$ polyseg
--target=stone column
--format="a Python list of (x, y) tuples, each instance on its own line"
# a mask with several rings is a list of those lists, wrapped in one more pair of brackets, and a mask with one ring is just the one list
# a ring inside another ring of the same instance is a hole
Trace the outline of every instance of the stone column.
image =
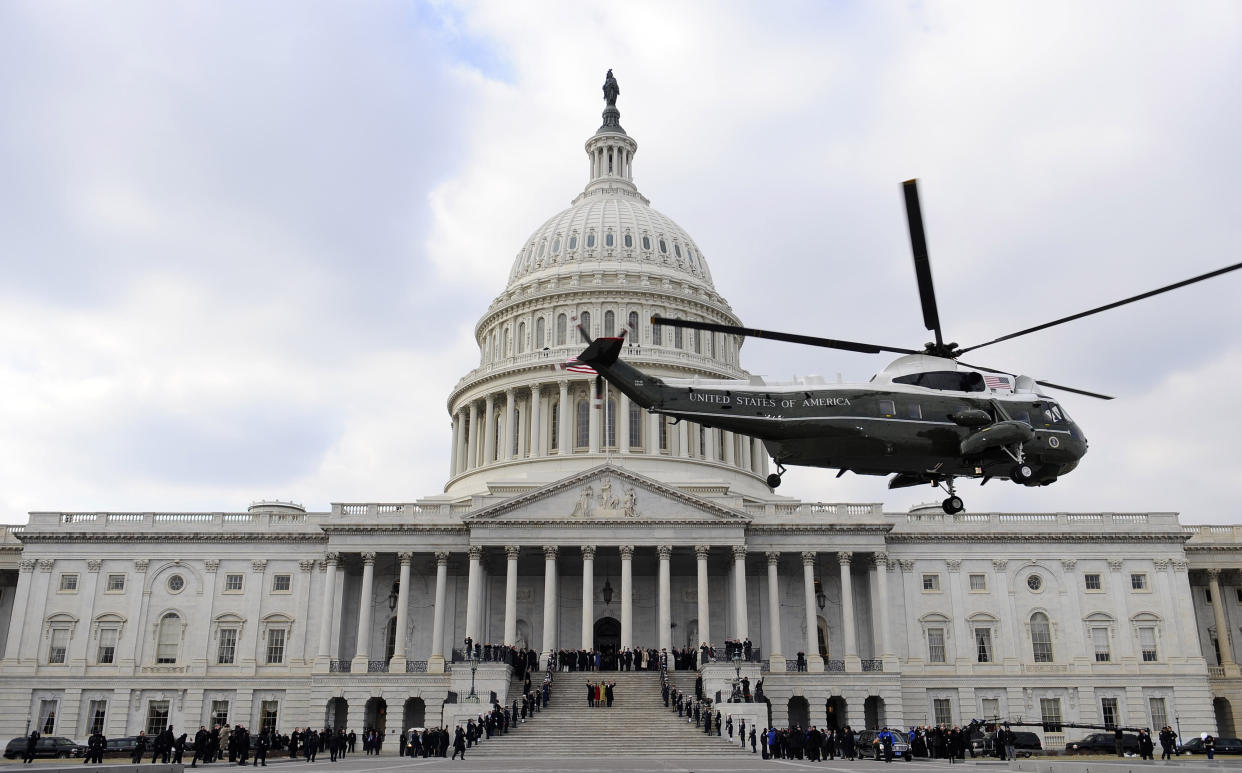
[(13, 609), (6, 644), (3, 652), (5, 660), (9, 660), (16, 664), (19, 660), (26, 615), (21, 611), (27, 609), (30, 605), (30, 591), (36, 561), (29, 559), (24, 559), (19, 561), (18, 567), (19, 571)]
[(890, 608), (889, 603), (889, 568), (888, 555), (884, 553), (875, 553), (874, 558), (874, 564), (876, 569), (878, 609), (876, 613), (880, 616), (879, 636), (880, 640), (879, 653), (884, 662), (884, 671), (895, 670), (898, 664), (892, 645)]
[(569, 434), (568, 421), (569, 410), (568, 381), (563, 379), (559, 384), (558, 423), (558, 455), (569, 455), (572, 451)]
[[(1225, 611), (1225, 600), (1222, 594), (1219, 579), (1221, 570), (1216, 568), (1208, 568), (1207, 572), (1212, 600), (1212, 605), (1218, 644), (1220, 652), (1220, 665), (1226, 669), (1226, 676), (1230, 676), (1229, 670), (1237, 672), (1237, 666), (1233, 654), (1231, 637)], [(1122, 592), (1127, 593), (1129, 588), (1123, 588)]]
[(467, 412), (463, 410), (459, 410), (455, 418), (460, 426), (460, 436), (457, 450), (458, 456), (456, 469), (459, 474), (466, 471), (469, 467), (469, 456), (467, 450), (469, 438), (469, 427), (467, 419)]
[(681, 421), (676, 425), (678, 430), (678, 447), (676, 455), (681, 458), (691, 458), (691, 452), (689, 434), (689, 422)]
[(489, 393), (485, 400), (485, 414), (483, 431), (484, 443), (484, 454), (483, 465), (492, 464), (496, 459), (496, 445), (495, 396)]
[(659, 561), (658, 588), (658, 644), (660, 648), (666, 650), (671, 647), (671, 590), (670, 563), (672, 547), (667, 545), (659, 545), (657, 549)]
[(617, 429), (617, 445), (620, 453), (625, 454), (630, 453), (630, 401), (627, 395), (620, 394), (617, 407), (618, 414), (616, 423)]
[(759, 476), (764, 477), (768, 474), (768, 458), (766, 454), (766, 449), (761, 441), (757, 439), (752, 439), (752, 471)]
[(724, 463), (730, 466), (736, 466), (735, 452), (736, 450), (736, 437), (734, 433), (730, 431), (722, 431), (722, 441), (724, 453)]
[(825, 666), (818, 644), (818, 619), (814, 586), (815, 570), (817, 555), (815, 551), (804, 551), (801, 555), (804, 572), (804, 600), (806, 628), (806, 640), (805, 645), (808, 672), (824, 672)]
[(447, 564), (450, 554), (446, 551), (437, 551), (435, 555), (437, 569), (431, 652), (428, 663), (428, 671), (432, 673), (443, 673), (445, 669), (445, 660), (443, 652), (447, 573)]
[(709, 615), (710, 611), (709, 600), (708, 567), (707, 563), (711, 547), (707, 545), (697, 545), (695, 549), (697, 561), (697, 606), (699, 634), (699, 641), (693, 643), (700, 657), (702, 651), (697, 649), (702, 643), (711, 644)]
[(506, 392), (505, 419), (505, 429), (503, 441), (503, 452), (498, 457), (508, 460), (514, 458), (514, 440), (516, 431), (515, 420), (515, 393), (513, 388), (508, 388)]
[(710, 461), (717, 461), (719, 456), (717, 452), (717, 430), (713, 428), (709, 427), (703, 432), (703, 446), (700, 451), (702, 457)]
[(510, 646), (516, 643), (516, 632), (517, 614), (516, 610), (517, 598), (517, 564), (520, 551), (519, 546), (510, 545), (505, 547), (507, 559), (506, 586), (504, 621), (504, 644)]
[(317, 657), (320, 662), (317, 666), (317, 670), (326, 670), (328, 666), (327, 661), (331, 659), (331, 633), (336, 615), (333, 607), (334, 593), (339, 555), (335, 552), (329, 552), (325, 554), (326, 568), (326, 578), (322, 596), (319, 639)]
[(398, 593), (395, 624), (396, 628), (394, 649), (389, 668), (390, 673), (405, 673), (407, 659), (406, 642), (407, 613), (409, 601), (408, 588), (409, 590), (412, 556), (412, 552), (403, 552), (398, 554), (400, 562)]
[(477, 405), (473, 402), (471, 402), (468, 409), (469, 422), (467, 430), (468, 434), (467, 453), (468, 459), (464, 469), (474, 469), (478, 464), (478, 452), (477, 448), (478, 432), (478, 414)]
[(554, 545), (548, 545), (543, 548), (545, 555), (545, 577), (543, 623), (543, 632), (541, 664), (546, 668), (549, 655), (557, 649), (555, 619), (556, 615), (557, 573), (557, 562), (558, 547)]
[(466, 623), (465, 636), (475, 642), (479, 641), (478, 620), (480, 613), (480, 586), (482, 581), (480, 566), (482, 547), (477, 545), (471, 545), (468, 549), (469, 566), (468, 573)]
[(647, 418), (648, 423), (646, 444), (647, 454), (655, 456), (660, 455), (660, 441), (659, 437), (660, 423), (663, 419), (663, 416), (655, 413), (648, 413)]
[(735, 594), (734, 592), (736, 626), (735, 639), (741, 641), (748, 638), (747, 593), (746, 574), (746, 561), (747, 549), (745, 545), (735, 545), (732, 549), (734, 561)]
[(357, 673), (366, 673), (368, 669), (368, 663), (370, 659), (370, 643), (373, 597), (374, 566), (376, 554), (372, 552), (365, 552), (361, 554), (363, 562), (363, 572), (357, 633), (355, 655), (352, 662), (352, 672)]
[(593, 562), (596, 546), (582, 546), (583, 563), (582, 600), (582, 617), (581, 650), (593, 650)]
[(544, 428), (542, 424), (542, 397), (540, 384), (533, 384), (531, 388), (529, 419), (530, 457), (541, 457), (545, 455), (545, 451)]
[(461, 424), (456, 414), (454, 414), (452, 424), (452, 433), (450, 463), (450, 478), (454, 477), (457, 473), (460, 453), (460, 444)]
[(861, 662), (857, 653), (857, 645), (854, 622), (854, 612), (851, 567), (852, 553), (848, 551), (842, 551), (837, 554), (840, 566), (843, 619), (843, 630), (845, 653), (845, 666), (847, 671), (861, 672)]
[(767, 552), (768, 590), (770, 641), (769, 650), (770, 672), (775, 673), (783, 673), (785, 660), (781, 639), (781, 624), (778, 567), (780, 556), (780, 552)]
[(621, 559), (621, 638), (620, 645), (622, 649), (633, 646), (633, 598), (632, 559), (635, 548), (631, 545), (623, 545), (619, 547)]

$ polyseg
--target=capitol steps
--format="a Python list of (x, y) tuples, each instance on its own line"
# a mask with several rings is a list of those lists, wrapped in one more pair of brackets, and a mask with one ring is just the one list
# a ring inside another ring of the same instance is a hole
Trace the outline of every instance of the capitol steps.
[[(663, 706), (658, 672), (566, 672), (555, 674), (550, 705), (524, 724), (520, 724), (507, 735), (494, 737), (468, 750), (471, 757), (527, 757), (552, 755), (573, 757), (636, 756), (698, 756), (742, 753), (738, 746), (729, 745), (728, 739), (706, 734)], [(613, 708), (589, 707), (586, 701), (586, 684), (601, 680), (616, 683)], [(521, 689), (519, 684), (510, 694), (515, 696)]]

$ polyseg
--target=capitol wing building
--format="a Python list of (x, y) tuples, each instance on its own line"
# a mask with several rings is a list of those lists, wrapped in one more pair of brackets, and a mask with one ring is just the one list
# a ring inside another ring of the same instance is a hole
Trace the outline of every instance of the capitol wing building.
[[(464, 660), (463, 640), (535, 650), (544, 663), (557, 650), (685, 649), (712, 642), (723, 661), (726, 640), (750, 640), (753, 660), (739, 668), (763, 687), (775, 725), (906, 726), (996, 717), (1048, 723), (1039, 733), (1050, 749), (1087, 731), (1052, 731), (1070, 722), (1235, 734), (1232, 706), (1242, 695), (1236, 641), (1242, 633), (1242, 533), (1233, 526), (1184, 526), (1175, 513), (943, 513), (937, 505), (894, 514), (873, 503), (812, 503), (776, 495), (765, 483), (769, 460), (758, 440), (649, 414), (609, 388), (597, 409), (593, 376), (564, 366), (582, 350), (577, 323), (596, 336), (627, 335), (623, 358), (655, 376), (686, 378), (743, 378), (739, 337), (651, 326), (652, 315), (741, 324), (714, 286), (704, 253), (674, 221), (652, 208), (635, 183), (636, 143), (610, 104), (600, 129), (586, 140), (589, 181), (570, 206), (541, 225), (517, 252), (507, 284), (476, 325), (481, 361), (447, 397), (453, 427), (450, 475), (443, 493), (409, 502), (339, 503), (320, 513), (287, 502), (259, 502), (237, 512), (35, 512), (0, 539), (0, 733), (11, 738), (33, 730), (80, 740), (99, 729), (110, 737), (223, 723), (279, 729), (435, 726), (475, 711), (469, 692), (512, 702), (510, 665)], [(733, 663), (703, 665), (710, 694), (736, 674)]]

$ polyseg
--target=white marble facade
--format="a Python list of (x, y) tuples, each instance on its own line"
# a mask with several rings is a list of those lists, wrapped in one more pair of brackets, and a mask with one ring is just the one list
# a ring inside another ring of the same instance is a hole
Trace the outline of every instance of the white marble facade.
[[(694, 240), (642, 197), (632, 179), (637, 144), (614, 123), (588, 139), (589, 183), (568, 209), (548, 219), (519, 250), (507, 286), (477, 324), (481, 363), (454, 387), (446, 406), (454, 424), (445, 492), (405, 503), (337, 503), (326, 513), (274, 501), (227, 513), (34, 513), (0, 538), (0, 737), (14, 737), (34, 725), (81, 741), (96, 724), (110, 736), (133, 734), (161, 720), (187, 730), (215, 720), (292, 727), (432, 724), (470, 674), (450, 661), (463, 639), (521, 644), (540, 651), (590, 646), (601, 620), (623, 645), (670, 648), (749, 637), (758, 651), (774, 721), (917, 724), (990, 715), (1146, 725), (1179, 722), (1183, 733), (1234, 732), (1231, 705), (1242, 696), (1236, 643), (1242, 631), (1242, 535), (1233, 527), (1183, 527), (1173, 513), (942, 513), (938, 507), (892, 514), (877, 504), (806, 503), (768, 490), (765, 449), (750, 438), (657, 419), (611, 391), (596, 410), (590, 377), (556, 367), (581, 350), (575, 320), (597, 335), (629, 334), (625, 357), (658, 376), (742, 377), (739, 338), (652, 328), (652, 313), (737, 323)], [(485, 666), (478, 675), (487, 690), (507, 691), (504, 670)], [(787, 672), (798, 652), (809, 653), (808, 672)]]

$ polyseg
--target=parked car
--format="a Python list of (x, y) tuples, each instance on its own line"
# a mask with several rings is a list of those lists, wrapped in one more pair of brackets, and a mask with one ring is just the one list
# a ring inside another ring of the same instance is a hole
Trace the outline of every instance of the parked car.
[[(1215, 742), (1215, 754), (1222, 754), (1237, 755), (1242, 754), (1242, 739), (1223, 737), (1216, 737)], [(1196, 737), (1182, 744), (1180, 752), (1191, 754), (1205, 754), (1202, 737)]]
[[(1115, 739), (1113, 732), (1091, 733), (1081, 740), (1067, 743), (1066, 750), (1072, 752), (1102, 754), (1116, 754)], [(1123, 751), (1127, 753), (1138, 754), (1139, 750), (1138, 735), (1130, 733), (1123, 733)]]
[[(108, 738), (106, 744), (104, 755), (131, 756), (137, 745), (137, 736), (120, 737)], [(148, 743), (148, 750), (150, 747), (150, 743)]]
[[(83, 757), (86, 751), (86, 747), (75, 743), (68, 738), (53, 736), (44, 736), (39, 739), (36, 748), (36, 757), (62, 758)], [(27, 737), (19, 737), (11, 740), (6, 746), (3, 756), (8, 759), (14, 759), (22, 757), (25, 753), (27, 741)]]
[[(1042, 752), (1042, 742), (1035, 732), (1014, 730), (1014, 745), (1016, 754), (1021, 757), (1030, 757), (1033, 753)], [(971, 745), (976, 755), (985, 756), (1000, 756), (995, 747), (995, 730), (985, 732), (976, 728), (972, 733), (970, 740)]]
[[(880, 731), (874, 730), (864, 730), (857, 733), (855, 743), (860, 757), (874, 756), (876, 760), (884, 759), (879, 744), (874, 742)], [(893, 752), (895, 758), (900, 758), (910, 762), (912, 758), (912, 751), (904, 733), (899, 729), (891, 731), (894, 739)]]

